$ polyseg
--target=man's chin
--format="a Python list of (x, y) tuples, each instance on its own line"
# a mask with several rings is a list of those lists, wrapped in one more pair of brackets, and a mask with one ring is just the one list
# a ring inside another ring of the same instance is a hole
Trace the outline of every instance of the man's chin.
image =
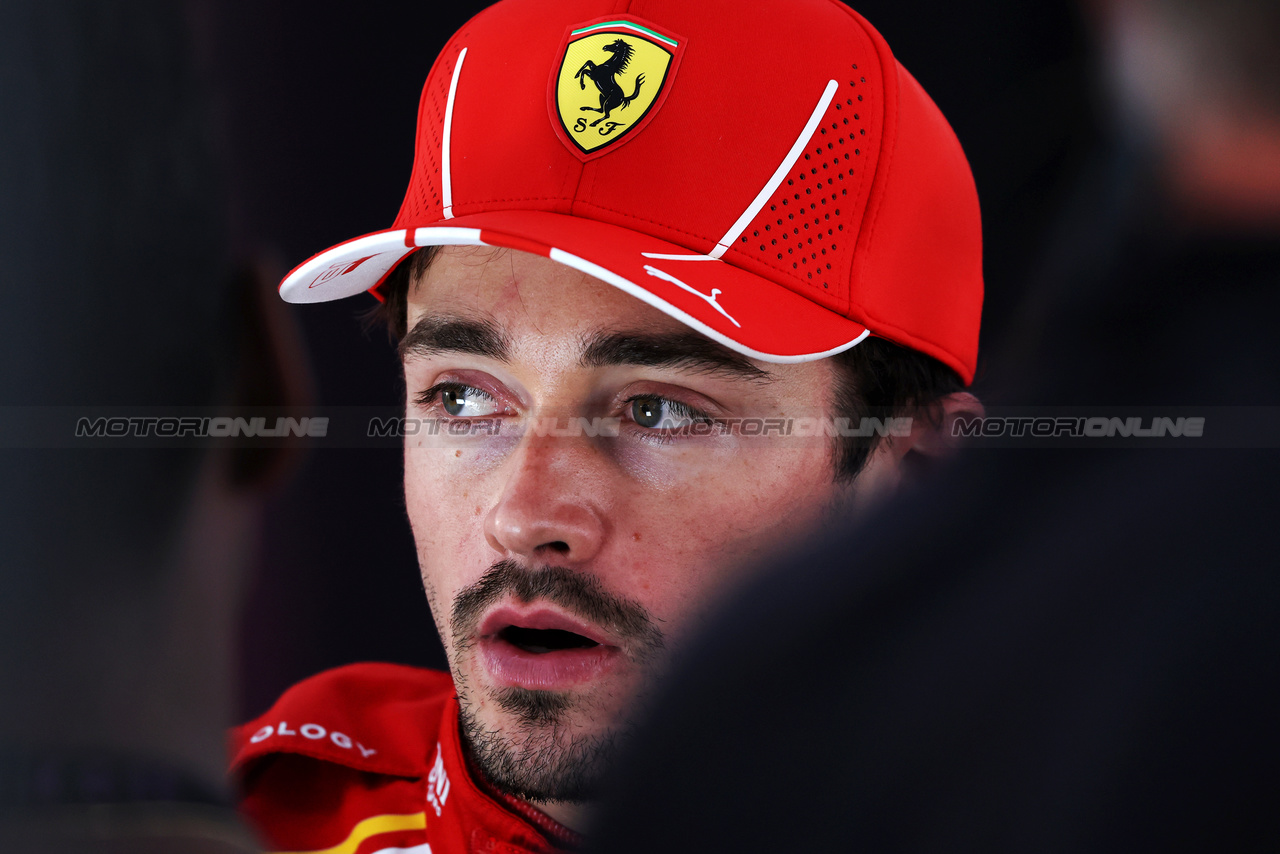
[(600, 729), (595, 715), (586, 715), (579, 700), (570, 694), (506, 687), (494, 692), (488, 713), (481, 718), (465, 697), (460, 696), (461, 733), (476, 767), (497, 790), (536, 803), (583, 803), (597, 798), (602, 781), (617, 752), (620, 734), (612, 729)]

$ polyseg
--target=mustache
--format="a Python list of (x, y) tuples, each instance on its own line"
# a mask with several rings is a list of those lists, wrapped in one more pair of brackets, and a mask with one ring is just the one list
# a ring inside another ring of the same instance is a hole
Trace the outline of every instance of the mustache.
[(655, 656), (665, 645), (664, 635), (646, 608), (634, 601), (609, 593), (595, 576), (559, 566), (527, 567), (515, 560), (506, 559), (496, 563), (475, 583), (461, 591), (454, 600), (451, 615), (451, 625), (456, 643), (469, 644), (485, 611), (508, 594), (523, 603), (544, 601), (560, 606), (574, 615), (602, 628), (624, 643), (633, 657), (643, 659)]

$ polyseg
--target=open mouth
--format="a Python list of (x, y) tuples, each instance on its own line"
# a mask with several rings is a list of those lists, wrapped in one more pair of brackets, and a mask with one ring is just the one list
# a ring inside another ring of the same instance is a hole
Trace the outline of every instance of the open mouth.
[(611, 644), (611, 638), (597, 627), (552, 609), (537, 607), (531, 609), (512, 606), (499, 608), (489, 614), (478, 628), (481, 665), (498, 684), (545, 690), (564, 690), (596, 680), (625, 661), (622, 649)]
[(587, 649), (599, 646), (597, 642), (575, 632), (558, 629), (535, 629), (512, 625), (500, 631), (497, 636), (508, 643), (528, 653), (541, 654), (565, 650)]

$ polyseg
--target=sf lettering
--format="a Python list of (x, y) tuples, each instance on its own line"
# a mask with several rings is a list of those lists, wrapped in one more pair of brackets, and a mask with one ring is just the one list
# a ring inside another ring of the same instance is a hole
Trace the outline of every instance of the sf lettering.
[(367, 748), (361, 743), (338, 731), (329, 732), (322, 726), (312, 723), (304, 724), (296, 729), (290, 729), (286, 721), (281, 721), (277, 726), (265, 725), (250, 737), (250, 742), (256, 744), (273, 737), (284, 737), (299, 736), (314, 741), (323, 740), (327, 737), (337, 747), (348, 750), (355, 748), (366, 758), (376, 753), (376, 749)]
[[(609, 136), (617, 129), (627, 124), (613, 121), (608, 121), (596, 129), (600, 136)], [(588, 124), (585, 117), (579, 117), (574, 124), (573, 130), (577, 133), (582, 133), (587, 130)]]

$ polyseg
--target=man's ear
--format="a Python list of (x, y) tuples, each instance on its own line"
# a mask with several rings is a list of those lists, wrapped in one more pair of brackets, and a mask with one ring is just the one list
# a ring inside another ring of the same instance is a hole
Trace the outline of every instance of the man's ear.
[(953, 425), (958, 418), (983, 417), (985, 409), (975, 396), (966, 392), (957, 392), (945, 396), (911, 418), (909, 432), (886, 437), (878, 443), (855, 481), (856, 489), (850, 497), (854, 511), (859, 512), (895, 489), (904, 480), (911, 481), (923, 476), (951, 451), (956, 442), (952, 435)]
[(913, 419), (910, 445), (906, 452), (918, 454), (937, 460), (949, 454), (955, 448), (954, 425), (958, 419), (981, 418), (985, 416), (985, 408), (978, 398), (967, 392), (954, 392), (943, 397), (930, 406), (926, 412)]

